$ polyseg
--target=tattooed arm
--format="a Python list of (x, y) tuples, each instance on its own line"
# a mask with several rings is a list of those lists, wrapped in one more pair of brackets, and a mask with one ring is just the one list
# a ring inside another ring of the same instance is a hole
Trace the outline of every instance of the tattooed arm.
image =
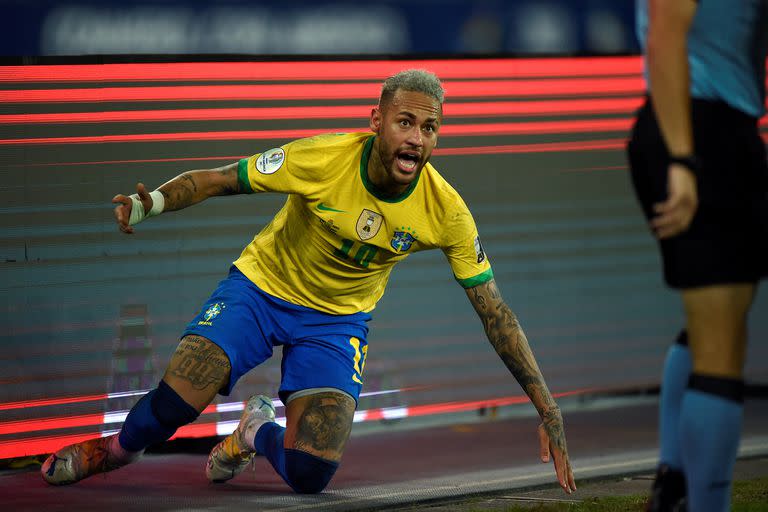
[(213, 196), (230, 195), (241, 193), (238, 177), (238, 162), (225, 166), (208, 170), (198, 170), (185, 172), (162, 185), (158, 188), (165, 198), (165, 206), (164, 211), (170, 211), (179, 210), (195, 204)]
[[(238, 178), (238, 162), (221, 167), (207, 170), (196, 170), (185, 172), (162, 185), (158, 189), (164, 200), (164, 206), (162, 211), (175, 211), (191, 206), (213, 196), (230, 195), (242, 193)], [(117, 204), (114, 211), (117, 222), (121, 230), (126, 233), (133, 233), (133, 228), (129, 223), (132, 206), (131, 197), (119, 194), (113, 198), (112, 202)], [(150, 211), (153, 205), (153, 200), (143, 184), (139, 183), (137, 187), (137, 193), (146, 213)]]
[(504, 301), (494, 279), (488, 282), (466, 290), (469, 299), (482, 321), (486, 335), (499, 356), (526, 393), (537, 410), (542, 420), (539, 430), (542, 461), (547, 462), (551, 450), (559, 483), (564, 490), (569, 493), (576, 489), (573, 475), (568, 456), (562, 417), (560, 410), (549, 391), (524, 333), (516, 316)]

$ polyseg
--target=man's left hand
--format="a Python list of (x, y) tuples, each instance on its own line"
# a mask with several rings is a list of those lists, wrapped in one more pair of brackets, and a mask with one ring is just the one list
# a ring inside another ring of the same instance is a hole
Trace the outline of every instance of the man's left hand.
[(564, 491), (569, 494), (576, 491), (576, 485), (572, 469), (565, 444), (564, 432), (561, 424), (553, 433), (553, 437), (558, 436), (557, 442), (552, 441), (543, 422), (538, 427), (538, 431), (540, 446), (540, 456), (543, 463), (549, 462), (551, 457), (554, 461), (556, 474), (559, 484)]

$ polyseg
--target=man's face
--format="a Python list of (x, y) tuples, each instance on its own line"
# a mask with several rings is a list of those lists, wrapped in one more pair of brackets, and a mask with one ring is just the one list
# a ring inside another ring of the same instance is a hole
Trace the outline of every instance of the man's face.
[(405, 189), (419, 174), (429, 159), (433, 150), (436, 146), (441, 119), (441, 104), (430, 96), (417, 92), (397, 90), (390, 102), (373, 109), (370, 121), (371, 130), (378, 135), (378, 155), (385, 174), (378, 177), (384, 183), (375, 183), (388, 189)]

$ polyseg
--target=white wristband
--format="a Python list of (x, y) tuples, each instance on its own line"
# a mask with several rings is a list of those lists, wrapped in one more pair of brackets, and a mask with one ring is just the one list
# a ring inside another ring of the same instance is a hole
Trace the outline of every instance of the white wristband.
[(152, 206), (149, 212), (145, 213), (145, 210), (143, 204), (139, 198), (138, 194), (132, 194), (130, 197), (132, 201), (132, 206), (129, 221), (129, 225), (134, 225), (139, 223), (146, 218), (152, 217), (158, 215), (163, 212), (165, 203), (163, 194), (160, 191), (156, 190), (149, 193), (152, 200)]

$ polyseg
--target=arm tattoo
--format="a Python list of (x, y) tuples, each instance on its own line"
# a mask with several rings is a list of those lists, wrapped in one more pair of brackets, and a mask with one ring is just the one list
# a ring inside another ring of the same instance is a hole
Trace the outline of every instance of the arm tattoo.
[(240, 193), (240, 184), (239, 179), (237, 179), (237, 166), (226, 166), (219, 169), (219, 174), (226, 178), (230, 178), (234, 175), (234, 183), (225, 183), (222, 187), (221, 191), (222, 195), (232, 195)]
[(556, 406), (554, 401), (550, 394), (528, 342), (516, 316), (504, 301), (494, 280), (485, 284), (477, 286), (467, 290), (469, 298), (482, 321), (486, 335), (497, 353), (541, 414)]
[(312, 395), (299, 421), (294, 447), (296, 449), (312, 452), (334, 451), (340, 455), (350, 433), (354, 414), (354, 404), (352, 400), (337, 393), (329, 392)]
[(194, 197), (198, 190), (198, 188), (195, 177), (190, 173), (185, 173), (163, 185), (160, 191), (163, 195), (165, 199), (165, 206), (164, 211), (173, 211), (185, 208), (195, 203)]
[(210, 170), (188, 171), (174, 178), (159, 188), (165, 199), (165, 206), (164, 211), (173, 211), (182, 209), (204, 200), (211, 196), (230, 195), (241, 193), (238, 177), (238, 168), (236, 163)]
[(230, 371), (230, 363), (224, 352), (216, 345), (204, 338), (192, 335), (188, 335), (183, 338), (171, 360), (168, 370), (170, 374), (190, 382), (195, 390), (202, 390), (212, 386), (218, 391), (226, 384)]
[(190, 187), (191, 187), (192, 192), (197, 192), (197, 186), (195, 180), (193, 176), (187, 173), (185, 173), (180, 176), (181, 180), (185, 180), (185, 186)]
[(529, 397), (539, 413), (546, 432), (552, 444), (565, 454), (567, 450), (562, 416), (560, 410), (549, 391), (524, 333), (516, 316), (504, 301), (494, 280), (467, 290), (469, 298), (482, 321), (487, 337), (499, 356)]

